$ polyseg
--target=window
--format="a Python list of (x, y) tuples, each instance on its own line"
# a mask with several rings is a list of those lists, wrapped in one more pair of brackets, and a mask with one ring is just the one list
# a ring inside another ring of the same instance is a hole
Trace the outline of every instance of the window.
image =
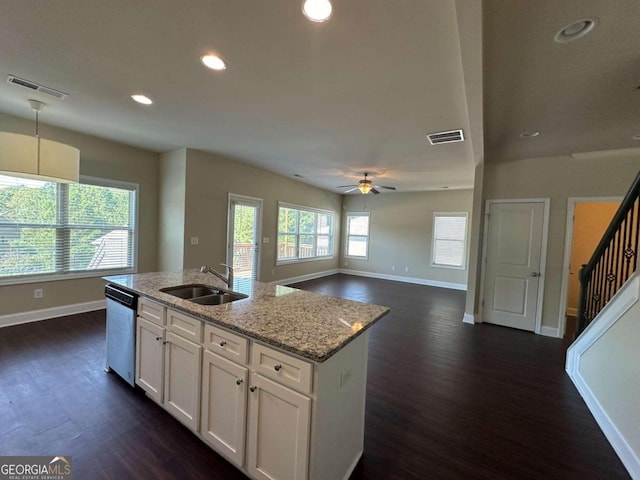
[(432, 266), (465, 269), (466, 243), (467, 213), (434, 213), (432, 260)]
[(345, 257), (368, 258), (369, 230), (370, 213), (347, 212), (346, 217), (346, 240)]
[(137, 185), (119, 182), (83, 177), (80, 183), (66, 184), (25, 179), (0, 175), (0, 283), (18, 283), (30, 280), (48, 280), (54, 277), (63, 278), (87, 276), (99, 276), (109, 273), (125, 273), (135, 271), (135, 221)]
[(334, 220), (335, 214), (332, 212), (305, 207), (300, 207), (279, 202), (278, 227), (278, 242), (277, 263), (286, 263), (311, 259), (331, 257), (333, 253)]

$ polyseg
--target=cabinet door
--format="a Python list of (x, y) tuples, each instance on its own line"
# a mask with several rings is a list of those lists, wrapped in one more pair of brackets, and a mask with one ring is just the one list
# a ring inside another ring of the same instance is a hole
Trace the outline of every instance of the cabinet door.
[(243, 466), (244, 455), (246, 414), (246, 386), (248, 378), (248, 369), (206, 350), (203, 355), (202, 378), (201, 424), (200, 433), (211, 445), (239, 467)]
[(251, 377), (249, 399), (249, 422), (247, 466), (252, 477), (256, 479), (273, 480), (306, 480), (308, 476), (310, 413), (311, 399), (255, 373)]
[(164, 348), (163, 343), (165, 335), (165, 329), (143, 318), (138, 317), (136, 330), (136, 377), (135, 382), (143, 389), (147, 392), (148, 396), (158, 403), (162, 404), (163, 386), (163, 365), (164, 359), (163, 350)]
[(197, 431), (199, 416), (200, 394), (201, 353), (202, 347), (171, 332), (166, 332), (164, 384), (164, 405), (167, 411), (192, 430)]

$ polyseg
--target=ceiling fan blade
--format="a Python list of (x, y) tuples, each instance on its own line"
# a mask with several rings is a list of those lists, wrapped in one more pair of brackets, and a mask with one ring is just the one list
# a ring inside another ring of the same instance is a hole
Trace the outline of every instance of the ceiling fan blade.
[(359, 185), (344, 185), (340, 186), (335, 187), (337, 188), (349, 188), (356, 187)]
[(380, 192), (374, 188), (371, 188), (370, 192), (374, 194), (379, 194)]
[(359, 189), (358, 188), (356, 185), (355, 187), (345, 191), (345, 192), (342, 193), (348, 193), (352, 192)]
[(386, 186), (382, 186), (376, 185), (375, 188), (380, 188), (390, 190), (396, 190), (396, 187)]

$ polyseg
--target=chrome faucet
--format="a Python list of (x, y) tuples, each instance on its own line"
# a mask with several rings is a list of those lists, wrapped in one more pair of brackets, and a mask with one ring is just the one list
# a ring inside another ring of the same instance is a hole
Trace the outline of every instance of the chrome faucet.
[(228, 273), (227, 277), (217, 271), (212, 269), (206, 265), (202, 266), (200, 269), (200, 273), (210, 273), (217, 277), (221, 280), (227, 284), (229, 289), (233, 289), (233, 268), (229, 265), (220, 263), (220, 265), (225, 267)]

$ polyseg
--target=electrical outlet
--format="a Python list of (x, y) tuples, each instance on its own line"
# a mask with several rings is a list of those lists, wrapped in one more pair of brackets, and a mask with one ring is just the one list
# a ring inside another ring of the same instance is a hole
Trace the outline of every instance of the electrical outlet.
[(34, 298), (39, 299), (39, 298), (43, 298), (43, 289), (39, 288), (38, 289), (34, 289)]
[(191, 237), (190, 240), (191, 245), (198, 245), (199, 243), (199, 237)]
[(348, 266), (348, 262), (345, 261), (344, 264), (345, 268), (346, 267)]
[(271, 274), (273, 277), (275, 274), (275, 269), (272, 269)]
[(396, 266), (394, 264), (392, 267), (391, 265), (391, 270), (394, 271), (396, 270)]
[(268, 237), (263, 237), (262, 239), (262, 243), (265, 244), (269, 244), (270, 240), (270, 238)]
[(405, 272), (409, 272), (409, 267), (405, 267)]
[(340, 388), (344, 387), (351, 379), (352, 375), (352, 371), (351, 367), (349, 367), (340, 372), (339, 384)]

